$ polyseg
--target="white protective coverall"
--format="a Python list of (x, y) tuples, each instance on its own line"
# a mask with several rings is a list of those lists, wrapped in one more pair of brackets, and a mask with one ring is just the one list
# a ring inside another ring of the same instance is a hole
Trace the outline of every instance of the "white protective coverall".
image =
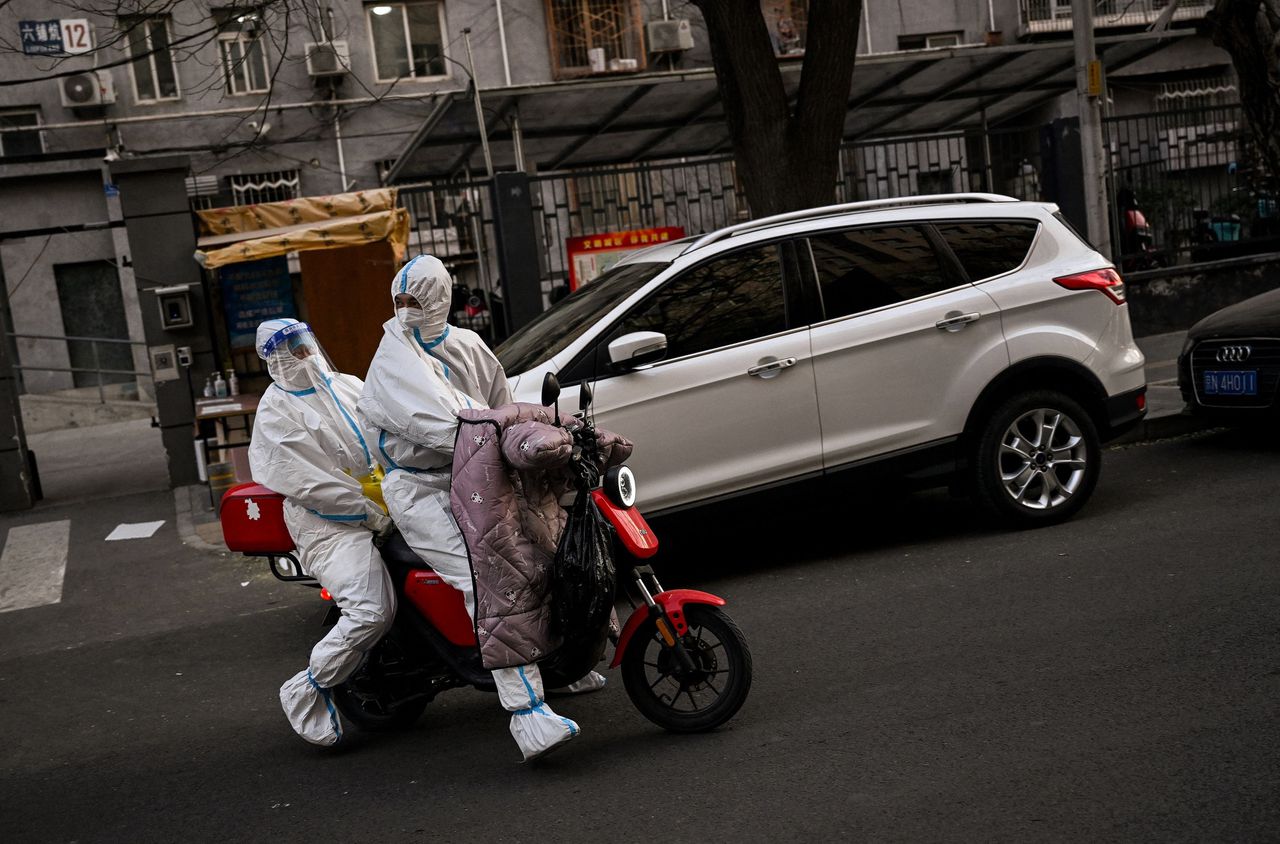
[(335, 626), (312, 650), (308, 668), (287, 681), (280, 689), (281, 703), (296, 733), (313, 744), (332, 745), (342, 739), (343, 727), (329, 690), (354, 673), (365, 653), (377, 643), (395, 618), (396, 601), (392, 581), (373, 542), (374, 534), (389, 531), (392, 525), (381, 504), (368, 496), (377, 496), (376, 462), (357, 423), (356, 406), (363, 383), (358, 378), (334, 371), (307, 325), (287, 318), (262, 322), (257, 333), (257, 350), (274, 381), (258, 405), (249, 453), (253, 479), (286, 497), (283, 516), (299, 550), (302, 567), (328, 590), (342, 614)]
[[(501, 364), (476, 333), (447, 324), (453, 284), (445, 266), (433, 256), (419, 255), (404, 266), (392, 280), (392, 296), (412, 296), (420, 307), (397, 307), (395, 316), (383, 325), (384, 334), (367, 376), (358, 406), (369, 427), (378, 429), (377, 456), (388, 471), (382, 487), (388, 510), (409, 546), (449, 584), (464, 594), (468, 614), (474, 618), (474, 586), (465, 542), (450, 510), (450, 486), (453, 448), (458, 426), (457, 411), (467, 408), (497, 407), (514, 401)], [(493, 670), (502, 707), (513, 713), (510, 728), (526, 760), (543, 754), (579, 734), (579, 725), (548, 708), (537, 664)], [(593, 672), (560, 692), (591, 692), (605, 686), (605, 677)]]

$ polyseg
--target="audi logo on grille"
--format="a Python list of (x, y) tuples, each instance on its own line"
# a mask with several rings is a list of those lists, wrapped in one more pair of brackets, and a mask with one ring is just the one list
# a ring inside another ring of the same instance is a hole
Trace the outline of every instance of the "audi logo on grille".
[(1225, 346), (1220, 348), (1216, 353), (1215, 359), (1219, 362), (1229, 362), (1240, 363), (1246, 361), (1250, 356), (1252, 351), (1251, 346)]

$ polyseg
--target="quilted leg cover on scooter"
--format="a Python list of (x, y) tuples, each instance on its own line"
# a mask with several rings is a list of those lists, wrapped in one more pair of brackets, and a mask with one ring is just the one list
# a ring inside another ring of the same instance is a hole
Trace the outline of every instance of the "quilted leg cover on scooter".
[[(534, 664), (560, 644), (550, 629), (550, 567), (567, 517), (558, 500), (571, 486), (564, 468), (572, 451), (572, 437), (566, 429), (582, 423), (562, 413), (559, 427), (552, 427), (552, 412), (540, 405), (517, 403), (490, 410), (463, 410), (454, 452), (450, 507), (465, 539), (475, 583), (475, 623), (484, 667), (492, 669)], [(598, 438), (605, 467), (622, 463), (632, 452), (631, 442), (615, 434), (599, 430)]]

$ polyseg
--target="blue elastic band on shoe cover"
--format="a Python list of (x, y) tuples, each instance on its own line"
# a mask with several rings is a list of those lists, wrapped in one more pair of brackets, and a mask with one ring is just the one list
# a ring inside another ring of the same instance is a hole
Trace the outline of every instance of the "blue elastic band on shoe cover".
[(314, 678), (309, 667), (307, 673), (307, 677), (310, 684), (321, 696), (324, 700), (338, 741), (341, 741), (343, 735), (337, 713), (328, 690), (320, 687)]

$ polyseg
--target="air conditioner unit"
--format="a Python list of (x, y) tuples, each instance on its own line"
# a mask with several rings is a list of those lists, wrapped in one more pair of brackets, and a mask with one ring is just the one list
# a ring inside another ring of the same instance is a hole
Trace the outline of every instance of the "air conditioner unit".
[(652, 21), (647, 24), (648, 43), (650, 52), (656, 53), (685, 51), (691, 49), (694, 45), (690, 23), (688, 19), (674, 20)]
[(108, 70), (91, 70), (58, 79), (63, 106), (70, 109), (89, 108), (111, 104), (117, 101), (113, 78)]
[(308, 74), (314, 78), (319, 78), (343, 75), (349, 72), (350, 58), (348, 42), (344, 40), (334, 40), (326, 43), (306, 43), (306, 62)]

